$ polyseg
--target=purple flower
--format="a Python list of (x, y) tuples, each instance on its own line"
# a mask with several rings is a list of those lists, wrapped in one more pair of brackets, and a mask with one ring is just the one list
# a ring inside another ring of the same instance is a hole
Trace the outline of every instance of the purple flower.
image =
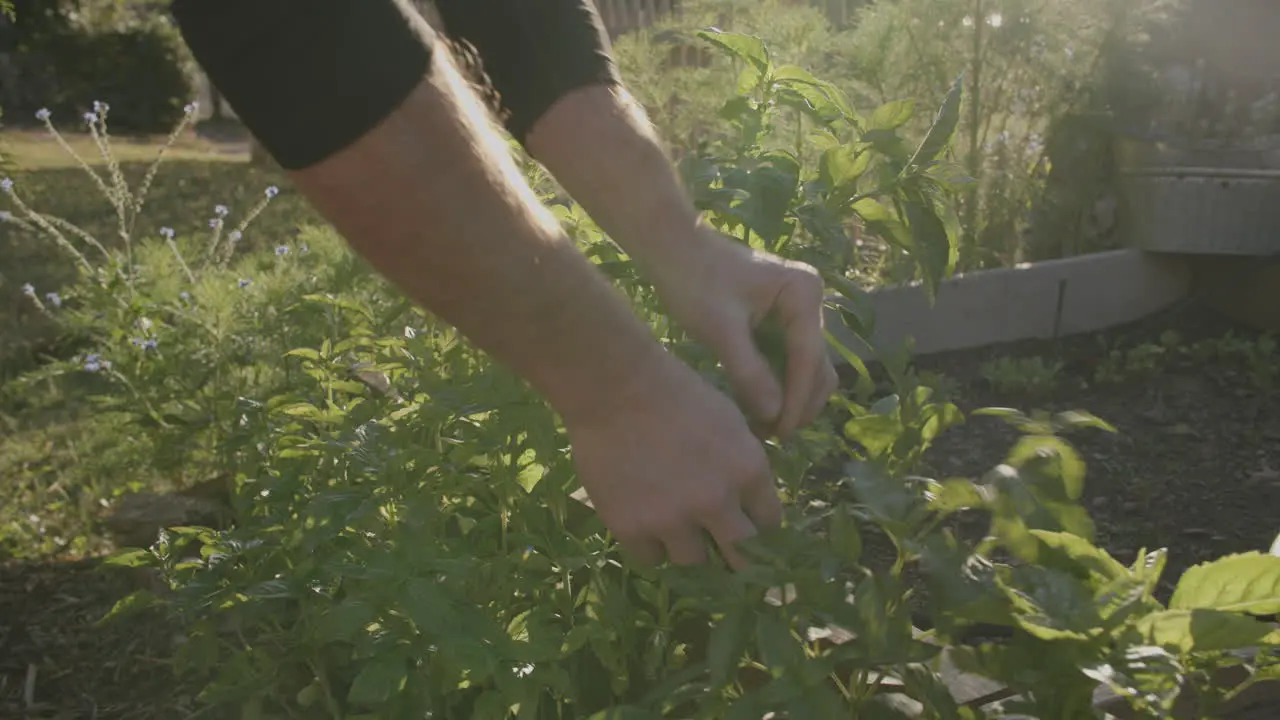
[(136, 346), (144, 350), (153, 350), (158, 346), (158, 342), (152, 338), (133, 338), (130, 342)]
[(179, 292), (179, 298), (187, 302), (191, 302), (191, 297), (190, 293), (186, 291)]
[(228, 236), (229, 240), (233, 243), (238, 242), (242, 237), (242, 233), (239, 231), (232, 231)]
[(175, 232), (172, 228), (168, 227), (161, 227), (159, 231), (160, 235), (167, 240), (172, 240), (175, 236)]
[(21, 286), (22, 293), (30, 297), (35, 297), (35, 290), (33, 285), (29, 283), (26, 283)]
[(51, 112), (46, 108), (41, 108), (35, 113), (35, 117), (39, 120), (43, 122), (48, 122), (51, 117)]
[(289, 248), (283, 245), (279, 246), (275, 249), (275, 254), (278, 256), (283, 256), (289, 253)]
[(270, 186), (266, 189), (265, 194), (268, 199), (274, 198), (278, 194), (279, 190), (276, 186)]
[(55, 292), (50, 292), (45, 295), (47, 301), (56, 308), (60, 308), (62, 305), (62, 300), (59, 294)]
[(0, 190), (7, 193), (12, 192), (14, 185), (13, 181), (9, 178), (5, 177), (7, 178), (0, 179)]
[(215, 206), (214, 210), (216, 216), (221, 217), (226, 217), (229, 211), (227, 206), (219, 204)]
[(238, 283), (239, 288), (244, 289), (250, 286), (252, 280), (248, 279), (241, 279)]
[(88, 372), (95, 373), (102, 369), (107, 369), (111, 367), (111, 362), (102, 360), (98, 354), (89, 354), (84, 358), (83, 369)]
[(215, 229), (220, 227), (223, 222), (221, 218), (215, 218), (217, 217), (209, 219), (209, 227)]

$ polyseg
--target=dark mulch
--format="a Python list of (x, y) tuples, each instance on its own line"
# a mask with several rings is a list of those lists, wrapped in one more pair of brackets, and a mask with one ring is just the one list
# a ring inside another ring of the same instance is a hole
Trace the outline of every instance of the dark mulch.
[[(1259, 335), (1192, 301), (1137, 323), (1101, 334), (1033, 342), (921, 358), (917, 366), (959, 380), (958, 405), (966, 412), (991, 405), (1027, 410), (1086, 410), (1111, 423), (1119, 432), (1081, 431), (1068, 438), (1088, 463), (1085, 501), (1097, 525), (1098, 542), (1124, 562), (1131, 562), (1141, 548), (1169, 550), (1165, 589), (1189, 566), (1230, 553), (1268, 549), (1280, 528), (1280, 394), (1259, 387), (1255, 374), (1238, 363), (1194, 360), (1171, 353), (1156, 371), (1110, 386), (1091, 381), (1105, 347), (1127, 348), (1158, 341), (1166, 331), (1175, 331), (1184, 345), (1231, 334), (1241, 339)], [(935, 476), (975, 476), (1000, 462), (1017, 438), (1015, 431), (998, 418), (972, 417), (940, 438), (927, 459)], [(995, 392), (980, 376), (983, 362), (998, 356), (1038, 356), (1064, 363), (1059, 386), (1042, 397), (1013, 397)]]
[(194, 709), (193, 692), (176, 681), (171, 660), (179, 631), (156, 614), (145, 611), (98, 628), (94, 624), (135, 587), (136, 578), (115, 568), (104, 568), (96, 560), (0, 564), (0, 718), (157, 720), (189, 717)]

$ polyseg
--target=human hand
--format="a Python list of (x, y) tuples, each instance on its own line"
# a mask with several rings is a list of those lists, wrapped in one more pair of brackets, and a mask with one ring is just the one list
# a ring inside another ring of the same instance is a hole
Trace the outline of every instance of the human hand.
[[(722, 363), (731, 384), (758, 432), (788, 438), (798, 429), (814, 421), (839, 383), (829, 355), (823, 325), (823, 282), (812, 266), (751, 249), (699, 222), (685, 244), (684, 261), (665, 264), (655, 281), (660, 296), (670, 315), (695, 338), (710, 347)], [(756, 341), (755, 331), (768, 317), (779, 324), (785, 339), (785, 378), (778, 378)]]
[(746, 564), (735, 544), (781, 523), (782, 509), (771, 468), (759, 440), (753, 436), (740, 410), (726, 397), (680, 361), (655, 345), (654, 358), (623, 388), (602, 401), (601, 408), (587, 416), (564, 416), (579, 476), (593, 507), (632, 560), (648, 565), (659, 564), (665, 557), (677, 565), (700, 564), (706, 560), (704, 531), (713, 537), (724, 559), (735, 569)]

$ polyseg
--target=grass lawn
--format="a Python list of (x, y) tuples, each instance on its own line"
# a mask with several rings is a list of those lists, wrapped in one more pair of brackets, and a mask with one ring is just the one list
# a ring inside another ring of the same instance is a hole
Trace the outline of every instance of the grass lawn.
[[(71, 355), (77, 349), (21, 292), (27, 282), (40, 294), (60, 291), (77, 272), (67, 255), (47, 239), (16, 231), (12, 224), (0, 222), (0, 561), (9, 553), (42, 555), (55, 550), (73, 555), (98, 549), (99, 541), (91, 529), (104, 488), (96, 486), (100, 479), (82, 477), (77, 458), (111, 452), (121, 439), (110, 427), (110, 420), (84, 412), (83, 401), (53, 385), (38, 407), (16, 405), (4, 386), (46, 358)], [(278, 169), (250, 165), (244, 140), (212, 140), (188, 131), (167, 154), (152, 185), (136, 234), (143, 235), (168, 225), (181, 234), (206, 234), (215, 204), (227, 205), (233, 224), (259, 200), (267, 186), (279, 186), (280, 194), (246, 232), (245, 244), (271, 244), (320, 219)], [(119, 245), (115, 212), (85, 171), (46, 132), (25, 130), (0, 133), (0, 147), (17, 168), (8, 172), (21, 199), (35, 211), (74, 223), (108, 246)], [(113, 150), (131, 187), (139, 185), (165, 137), (113, 140)], [(67, 136), (67, 143), (99, 172), (106, 173), (105, 164), (88, 134)], [(7, 198), (0, 194), (0, 210), (16, 211)], [(153, 484), (140, 474), (133, 484)]]

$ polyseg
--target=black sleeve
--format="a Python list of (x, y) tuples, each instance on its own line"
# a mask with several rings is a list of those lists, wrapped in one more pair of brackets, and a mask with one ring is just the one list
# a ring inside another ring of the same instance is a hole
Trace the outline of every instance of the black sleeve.
[(570, 91), (592, 84), (618, 84), (620, 80), (610, 52), (609, 40), (592, 0), (435, 0), (446, 33), (454, 40), (471, 45), (479, 57), (483, 71), (496, 92), (508, 131), (522, 143), (537, 120), (558, 100)]
[(174, 0), (171, 11), (194, 57), (249, 130), (284, 168), (294, 170), (308, 167), (353, 143), (397, 108), (428, 72), (434, 38), (419, 32), (407, 19), (417, 14), (401, 0)]

